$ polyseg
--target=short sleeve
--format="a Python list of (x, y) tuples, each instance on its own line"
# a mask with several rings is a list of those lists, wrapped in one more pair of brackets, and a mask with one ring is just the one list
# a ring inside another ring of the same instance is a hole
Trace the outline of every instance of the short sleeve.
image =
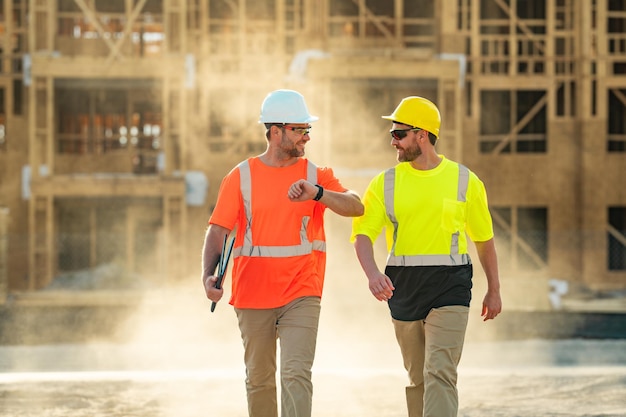
[(350, 239), (353, 243), (359, 234), (368, 236), (373, 243), (388, 223), (384, 201), (384, 172), (374, 178), (369, 184), (363, 196), (363, 203), (365, 208), (363, 216), (353, 218), (352, 225), (352, 233)]
[(212, 214), (209, 220), (209, 224), (215, 224), (226, 228), (232, 230), (236, 223), (239, 216), (239, 212), (242, 205), (242, 201), (240, 189), (240, 176), (238, 168), (233, 168), (223, 179), (221, 183), (216, 204)]

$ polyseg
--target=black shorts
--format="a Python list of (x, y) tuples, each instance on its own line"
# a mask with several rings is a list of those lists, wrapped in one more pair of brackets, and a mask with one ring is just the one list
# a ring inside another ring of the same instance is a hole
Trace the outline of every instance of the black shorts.
[(391, 279), (395, 288), (393, 295), (388, 302), (392, 317), (397, 320), (409, 321), (422, 320), (426, 317), (431, 309), (451, 305), (461, 305), (469, 307), (471, 299), (473, 269), (471, 264), (458, 266), (386, 266), (385, 273)]

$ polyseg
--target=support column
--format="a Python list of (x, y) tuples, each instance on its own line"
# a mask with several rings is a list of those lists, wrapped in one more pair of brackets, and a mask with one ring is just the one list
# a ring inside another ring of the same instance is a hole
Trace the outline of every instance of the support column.
[(165, 264), (162, 270), (165, 271), (165, 282), (171, 282), (180, 279), (183, 270), (182, 265), (186, 251), (184, 241), (185, 231), (186, 213), (185, 200), (184, 196), (170, 195), (165, 195), (163, 201), (163, 210), (164, 238), (163, 246), (164, 250), (164, 260)]
[(28, 289), (33, 290), (41, 288), (50, 283), (53, 278), (53, 259), (52, 254), (56, 252), (54, 251), (53, 208), (53, 200), (52, 196), (46, 195), (41, 196), (31, 196), (31, 200), (29, 206), (29, 266)]
[(0, 305), (3, 305), (6, 301), (8, 294), (8, 224), (9, 212), (8, 208), (0, 208)]
[[(54, 171), (53, 90), (53, 77), (41, 77), (33, 76), (33, 83), (29, 89), (29, 112), (31, 116), (29, 124), (29, 161), (31, 181), (41, 180), (41, 174), (44, 167), (48, 170), (48, 175), (52, 175)], [(54, 219), (53, 196), (31, 194), (29, 204), (29, 261), (28, 288), (32, 290), (40, 288), (52, 281), (54, 273)]]

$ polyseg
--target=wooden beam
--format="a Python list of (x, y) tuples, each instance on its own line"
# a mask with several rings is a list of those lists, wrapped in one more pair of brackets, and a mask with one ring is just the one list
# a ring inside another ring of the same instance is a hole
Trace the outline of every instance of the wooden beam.
[(33, 56), (33, 77), (40, 76), (48, 76), (60, 78), (70, 77), (75, 78), (85, 78), (90, 79), (99, 78), (115, 80), (115, 78), (140, 79), (161, 78), (165, 76), (182, 79), (185, 75), (185, 66), (184, 57), (132, 58), (126, 60), (125, 65), (107, 66), (105, 58), (99, 57), (65, 57)]
[(607, 225), (607, 230), (612, 237), (613, 237), (624, 246), (626, 247), (626, 235), (622, 234), (621, 231), (620, 231), (611, 225)]
[(497, 154), (501, 152), (507, 144), (509, 144), (512, 138), (528, 124), (528, 123), (541, 109), (547, 102), (547, 94), (545, 94), (511, 130), (500, 142), (492, 151), (493, 154)]
[(611, 89), (611, 90), (623, 105), (626, 106), (626, 95), (623, 93), (618, 89)]
[(129, 17), (128, 22), (124, 25), (124, 29), (120, 38), (116, 42), (113, 46), (110, 54), (106, 59), (105, 63), (105, 67), (109, 68), (112, 63), (113, 59), (118, 56), (122, 58), (120, 51), (121, 46), (131, 32), (132, 30), (132, 25), (137, 19), (147, 0), (139, 0), (132, 11)]
[(168, 178), (128, 175), (85, 174), (87, 175), (54, 176), (31, 181), (31, 190), (34, 195), (43, 196), (68, 197), (100, 197), (123, 196), (150, 197), (160, 197), (164, 195), (185, 196), (185, 181), (183, 177), (177, 178)]
[(544, 45), (538, 42), (533, 39), (534, 35), (527, 25), (518, 19), (517, 18), (514, 13), (512, 13), (509, 6), (501, 0), (494, 0), (495, 2), (511, 20), (515, 17), (516, 26), (518, 27), (529, 40), (533, 41), (533, 43), (541, 53), (545, 53)]
[(84, 0), (74, 0), (75, 3), (92, 23), (96, 30), (107, 46), (111, 49), (112, 53), (114, 52), (115, 45), (109, 37), (105, 36), (106, 32), (99, 21), (96, 13), (86, 4)]
[(338, 57), (328, 60), (312, 60), (308, 63), (307, 76), (312, 79), (371, 78), (379, 78), (390, 79), (397, 78), (444, 79), (448, 78), (458, 80), (459, 74), (459, 65), (457, 61), (445, 60), (424, 60), (408, 57), (404, 60), (398, 57), (391, 66), (386, 64), (390, 61), (384, 57)]
[(0, 207), (0, 305), (3, 305), (6, 301), (8, 293), (8, 232), (9, 212), (9, 208)]
[(377, 29), (383, 34), (384, 38), (391, 40), (398, 39), (394, 34), (389, 31), (380, 21), (382, 16), (377, 17), (367, 6), (366, 4), (363, 4), (361, 8), (360, 3), (362, 2), (359, 0), (352, 0), (362, 11), (364, 17), (366, 21), (368, 20), (372, 22)]

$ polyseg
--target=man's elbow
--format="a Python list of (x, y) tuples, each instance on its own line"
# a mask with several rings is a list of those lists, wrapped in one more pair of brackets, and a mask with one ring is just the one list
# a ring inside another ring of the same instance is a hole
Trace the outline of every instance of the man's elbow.
[(358, 217), (364, 215), (364, 206), (360, 199), (359, 195), (352, 191), (347, 191), (342, 193), (340, 199), (335, 199), (333, 203), (328, 205), (331, 210), (337, 214), (346, 217)]
[(364, 206), (360, 200), (359, 196), (354, 196), (355, 201), (351, 208), (350, 212), (347, 216), (354, 217), (359, 217), (363, 215), (364, 213)]
[(351, 207), (347, 208), (343, 208), (345, 209), (334, 211), (338, 214), (345, 217), (359, 217), (363, 215), (364, 211), (362, 207), (361, 208), (357, 207)]
[(354, 203), (351, 212), (350, 216), (353, 217), (359, 217), (363, 215), (364, 213), (364, 206), (360, 199), (359, 195), (353, 192), (349, 192), (354, 200)]

